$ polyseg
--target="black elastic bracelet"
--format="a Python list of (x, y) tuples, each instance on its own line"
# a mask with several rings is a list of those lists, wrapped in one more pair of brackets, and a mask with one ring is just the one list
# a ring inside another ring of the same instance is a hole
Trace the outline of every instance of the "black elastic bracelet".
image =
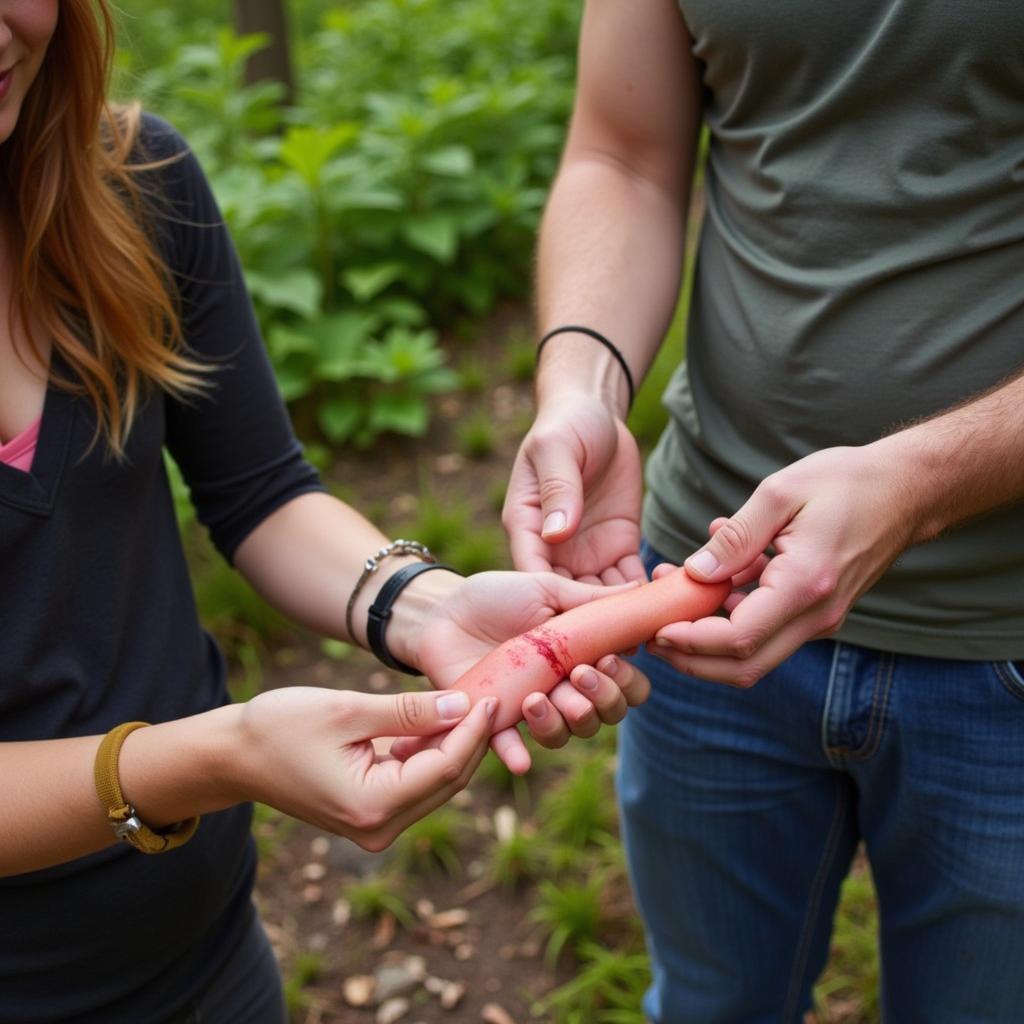
[(625, 375), (628, 391), (628, 408), (632, 407), (635, 395), (635, 389), (633, 377), (629, 367), (622, 353), (609, 339), (593, 329), (583, 326), (568, 325), (558, 327), (546, 333), (537, 345), (536, 356), (538, 363), (542, 351), (547, 342), (557, 335), (564, 333), (578, 333), (586, 335), (606, 347), (620, 365)]
[(392, 606), (401, 592), (415, 577), (424, 572), (440, 569), (457, 572), (449, 566), (439, 563), (428, 563), (420, 562), (404, 566), (391, 575), (381, 588), (369, 610), (366, 633), (369, 649), (386, 667), (414, 676), (423, 675), (420, 671), (399, 661), (392, 656), (385, 642), (385, 631), (392, 614)]

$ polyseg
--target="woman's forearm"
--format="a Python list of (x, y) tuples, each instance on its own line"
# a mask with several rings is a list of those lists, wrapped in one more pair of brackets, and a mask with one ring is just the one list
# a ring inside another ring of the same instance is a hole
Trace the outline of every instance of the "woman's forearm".
[[(420, 561), (414, 556), (391, 556), (361, 587), (353, 607), (353, 637), (347, 633), (345, 617), (348, 600), (362, 572), (365, 560), (388, 542), (388, 538), (350, 506), (324, 493), (311, 493), (300, 496), (277, 510), (255, 529), (238, 548), (235, 564), (262, 596), (290, 619), (318, 634), (335, 637), (366, 646), (367, 613), (382, 585), (402, 565)], [(387, 644), (392, 654), (404, 663), (417, 665), (418, 630), (430, 608), (460, 584), (459, 576), (439, 569), (415, 578), (402, 592), (394, 607), (394, 616), (387, 628)]]
[[(94, 787), (93, 766), (101, 736), (85, 737), (0, 744), (0, 775), (7, 783), (0, 792), (0, 876), (20, 874), (72, 860), (117, 842)], [(222, 809), (245, 798), (238, 790), (234, 760), (238, 708), (232, 706), (135, 731), (124, 741), (119, 760), (119, 776), (123, 795), (147, 825), (156, 829), (196, 815)]]

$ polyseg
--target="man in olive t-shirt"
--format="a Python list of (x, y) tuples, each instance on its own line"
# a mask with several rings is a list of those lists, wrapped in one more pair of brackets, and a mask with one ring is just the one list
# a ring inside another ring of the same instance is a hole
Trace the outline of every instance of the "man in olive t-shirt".
[[(653, 699), (624, 725), (619, 779), (627, 847), (655, 973), (644, 1009), (656, 1024), (800, 1020), (825, 957), (837, 891), (859, 841), (866, 844), (879, 894), (886, 1012), (893, 1021), (1018, 1021), (1024, 996), (1024, 738), (1024, 142), (1024, 5), (988, 0), (970, 6), (909, 0), (853, 0), (845, 5), (747, 0), (589, 0), (583, 19), (577, 101), (565, 154), (546, 212), (538, 251), (540, 332), (577, 324), (600, 332), (623, 357), (585, 333), (560, 332), (545, 346), (537, 377), (538, 413), (513, 469), (504, 516), (517, 566), (618, 583), (668, 559), (699, 580), (734, 580), (726, 615), (667, 626), (639, 661), (655, 683)], [(688, 354), (664, 397), (672, 419), (647, 467), (648, 493), (641, 522), (639, 454), (624, 424), (631, 381), (647, 371), (675, 309), (699, 126), (709, 126), (706, 207), (689, 319)]]

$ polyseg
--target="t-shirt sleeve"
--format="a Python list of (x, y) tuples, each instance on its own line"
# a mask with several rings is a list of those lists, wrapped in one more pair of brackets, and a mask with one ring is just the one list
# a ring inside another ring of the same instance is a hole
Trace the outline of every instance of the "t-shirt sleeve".
[(199, 163), (179, 134), (162, 120), (146, 116), (141, 140), (147, 156), (157, 161), (173, 158), (157, 172), (160, 180), (154, 203), (157, 235), (178, 289), (184, 338), (192, 356), (208, 366), (209, 391), (183, 399), (166, 396), (166, 446), (183, 473), (200, 521), (206, 526), (216, 547), (229, 562), (245, 537), (273, 511), (300, 494), (324, 489), (315, 470), (303, 457), (275, 379), (248, 294), (234, 246)]

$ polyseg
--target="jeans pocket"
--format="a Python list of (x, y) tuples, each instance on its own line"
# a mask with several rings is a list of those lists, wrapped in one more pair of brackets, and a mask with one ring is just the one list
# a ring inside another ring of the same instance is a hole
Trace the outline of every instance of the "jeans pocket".
[(1024, 702), (1024, 662), (1018, 661), (1004, 661), (993, 663), (996, 672), (1004, 688), (1012, 695)]

